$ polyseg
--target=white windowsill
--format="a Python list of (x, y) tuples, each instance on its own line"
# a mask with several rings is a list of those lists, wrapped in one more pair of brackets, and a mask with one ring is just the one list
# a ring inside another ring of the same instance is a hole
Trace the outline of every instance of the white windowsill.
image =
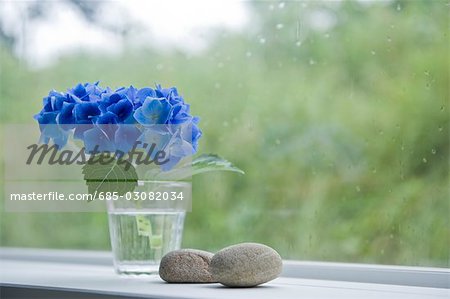
[(229, 289), (217, 284), (166, 284), (157, 276), (133, 278), (118, 277), (113, 271), (110, 254), (105, 252), (0, 248), (0, 272), (1, 298), (28, 298), (41, 296), (45, 298), (211, 298), (324, 298), (449, 298), (450, 269), (385, 266), (353, 264), (285, 261), (282, 277), (256, 288), (244, 289)]

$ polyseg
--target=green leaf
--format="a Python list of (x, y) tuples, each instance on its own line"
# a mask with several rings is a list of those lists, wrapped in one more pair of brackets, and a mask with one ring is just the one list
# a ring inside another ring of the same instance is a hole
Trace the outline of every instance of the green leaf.
[(203, 154), (192, 160), (191, 164), (185, 165), (179, 168), (166, 172), (161, 172), (154, 178), (161, 180), (181, 180), (192, 176), (197, 174), (214, 171), (227, 171), (236, 172), (242, 174), (246, 173), (234, 165), (229, 161), (217, 155), (213, 154)]
[(88, 187), (88, 192), (94, 196), (94, 199), (98, 198), (100, 193), (109, 192), (116, 192), (120, 196), (133, 191), (137, 184), (138, 178), (135, 168), (132, 164), (125, 160), (118, 161), (115, 159), (108, 164), (92, 163), (88, 163), (83, 166), (82, 171), (85, 180)]
[(229, 161), (217, 155), (213, 154), (203, 154), (196, 158), (192, 162), (192, 167), (193, 175), (195, 174), (212, 171), (227, 171), (236, 172), (241, 174), (245, 174), (243, 171), (235, 166)]

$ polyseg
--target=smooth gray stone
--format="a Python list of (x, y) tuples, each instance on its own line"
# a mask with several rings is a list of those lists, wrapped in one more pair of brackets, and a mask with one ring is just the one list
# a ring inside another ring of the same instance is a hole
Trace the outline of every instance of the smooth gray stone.
[(177, 250), (167, 253), (162, 259), (160, 263), (159, 272), (160, 277), (167, 282), (172, 283), (210, 283), (215, 282), (212, 277), (208, 268), (213, 254), (209, 252), (200, 250), (190, 249), (180, 249), (182, 250)]
[(215, 280), (226, 286), (233, 287), (252, 287), (260, 284), (265, 283), (278, 277), (282, 270), (282, 260), (279, 254), (273, 249), (265, 245), (256, 243), (243, 243), (227, 247), (221, 250), (214, 255), (211, 261), (209, 269)]

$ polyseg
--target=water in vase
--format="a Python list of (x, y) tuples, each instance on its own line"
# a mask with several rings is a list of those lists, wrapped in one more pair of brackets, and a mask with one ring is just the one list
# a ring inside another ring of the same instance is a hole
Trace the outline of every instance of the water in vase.
[(167, 253), (173, 250), (179, 249), (181, 245), (183, 227), (185, 212), (176, 212), (144, 210), (135, 211), (131, 210), (116, 210), (109, 212), (110, 230), (110, 234), (114, 257), (114, 263), (116, 271), (120, 274), (154, 274), (158, 273), (160, 259)]

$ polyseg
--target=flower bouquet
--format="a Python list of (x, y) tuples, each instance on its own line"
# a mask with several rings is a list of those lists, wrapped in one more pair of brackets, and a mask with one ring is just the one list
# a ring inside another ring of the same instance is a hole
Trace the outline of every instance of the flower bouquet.
[[(163, 88), (158, 84), (155, 89), (147, 87), (139, 89), (132, 86), (114, 90), (108, 87), (103, 88), (97, 83), (79, 84), (63, 93), (52, 90), (43, 100), (43, 109), (34, 117), (39, 124), (41, 134), (40, 142), (50, 144), (58, 150), (60, 161), (71, 161), (79, 164), (87, 187), (86, 192), (91, 196), (91, 200), (107, 200), (111, 241), (116, 272), (123, 274), (145, 274), (157, 272), (160, 259), (166, 252), (180, 248), (185, 212), (190, 209), (191, 176), (203, 172), (222, 170), (244, 173), (222, 157), (210, 154), (192, 157), (198, 150), (198, 142), (202, 134), (199, 126), (199, 118), (191, 115), (189, 106), (175, 88)], [(73, 155), (73, 149), (77, 149), (78, 154)]]

